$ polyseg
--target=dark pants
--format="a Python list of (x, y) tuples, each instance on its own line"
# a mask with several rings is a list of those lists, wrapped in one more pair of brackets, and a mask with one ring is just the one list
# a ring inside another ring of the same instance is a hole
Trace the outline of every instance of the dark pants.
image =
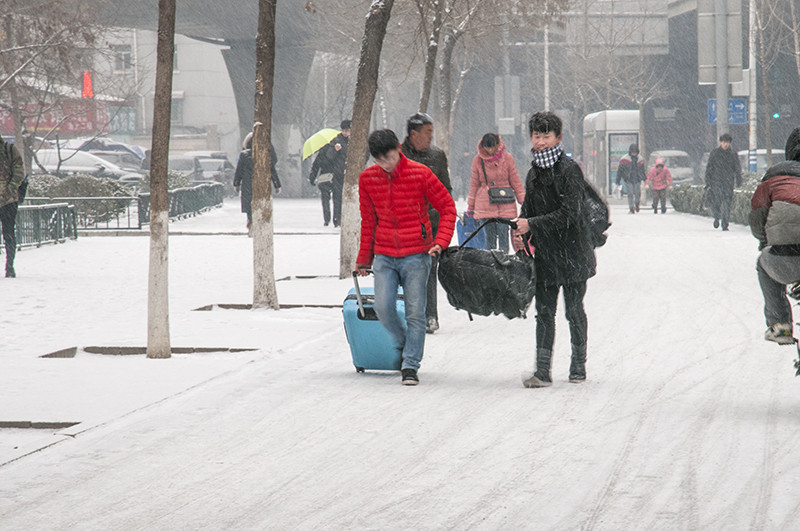
[(757, 273), (765, 304), (765, 319), (768, 327), (777, 324), (792, 324), (792, 312), (791, 305), (787, 297), (786, 286), (800, 280), (800, 256), (787, 256), (771, 254), (769, 246), (763, 250), (757, 261)]
[(659, 200), (661, 204), (661, 209), (662, 213), (666, 213), (666, 202), (667, 192), (666, 188), (661, 190), (652, 190), (653, 194), (653, 209), (657, 212), (658, 208)]
[(327, 225), (331, 222), (331, 212), (330, 203), (332, 196), (333, 187), (332, 182), (324, 182), (322, 183), (318, 183), (318, 186), (321, 196), (323, 215), (324, 224)]
[(576, 283), (566, 284), (560, 287), (549, 285), (537, 284), (535, 301), (536, 315), (536, 327), (537, 349), (545, 349), (552, 352), (555, 336), (555, 318), (559, 289), (563, 287), (566, 317), (569, 323), (571, 340), (572, 345), (586, 345), (588, 329), (587, 317), (584, 310), (583, 301), (586, 291), (586, 281)]
[[(507, 225), (499, 223), (489, 223), (483, 229), (486, 236), (486, 249), (493, 250), (498, 248), (507, 254), (509, 250), (509, 228)], [(486, 221), (485, 219), (475, 220), (479, 225)]]
[(2, 235), (5, 246), (6, 254), (6, 270), (14, 269), (13, 267), (16, 251), (16, 245), (15, 224), (18, 207), (18, 202), (13, 202), (0, 208), (0, 223), (2, 226)]
[(433, 256), (431, 262), (431, 267), (428, 279), (427, 286), (426, 320), (427, 319), (435, 318), (438, 322), (437, 293), (437, 279), (438, 257)]
[(326, 226), (331, 222), (331, 212), (330, 203), (332, 198), (333, 204), (333, 214), (332, 219), (335, 226), (339, 226), (341, 219), (341, 210), (342, 200), (343, 182), (335, 178), (332, 181), (324, 183), (318, 183), (318, 187), (320, 191), (323, 211), (323, 219)]
[(727, 228), (729, 224), (730, 212), (732, 204), (732, 196), (728, 197), (718, 197), (712, 202), (711, 209), (715, 220), (720, 220), (723, 229)]

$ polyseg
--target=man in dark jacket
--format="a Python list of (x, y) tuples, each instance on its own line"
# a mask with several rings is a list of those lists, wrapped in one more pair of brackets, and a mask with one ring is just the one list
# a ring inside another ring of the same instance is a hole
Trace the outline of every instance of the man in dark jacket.
[[(452, 189), (449, 174), (447, 157), (443, 150), (431, 145), (433, 138), (433, 120), (427, 113), (415, 113), (407, 119), (407, 136), (402, 145), (402, 152), (408, 159), (423, 164), (429, 168), (452, 196)], [(426, 325), (426, 332), (432, 335), (439, 327), (437, 301), (437, 279), (438, 257), (433, 257), (427, 288)], [(429, 214), (434, 238), (436, 238), (440, 217), (438, 212), (433, 208), (429, 208)]]
[(794, 344), (791, 306), (786, 296), (786, 285), (800, 281), (800, 128), (796, 128), (789, 136), (785, 149), (786, 161), (770, 167), (752, 197), (749, 222), (753, 235), (759, 240), (761, 252), (757, 262), (758, 277), (765, 303), (765, 315), (768, 328), (764, 339), (781, 344)]
[(0, 223), (2, 227), (2, 235), (6, 252), (6, 263), (5, 276), (12, 279), (16, 276), (14, 266), (16, 247), (15, 222), (19, 203), (19, 189), (25, 177), (23, 161), (19, 151), (15, 145), (7, 143), (0, 138)]
[(711, 208), (714, 218), (714, 228), (718, 228), (721, 221), (722, 231), (727, 231), (728, 227), (734, 187), (741, 185), (741, 167), (738, 157), (731, 148), (732, 138), (727, 132), (719, 137), (720, 145), (710, 153), (705, 175), (705, 192), (706, 204)]
[[(585, 364), (587, 352), (587, 320), (583, 303), (588, 278), (594, 276), (596, 264), (593, 246), (589, 239), (584, 211), (584, 179), (580, 166), (565, 154), (561, 142), (562, 123), (559, 117), (550, 112), (534, 113), (529, 122), (532, 146), (533, 162), (526, 180), (526, 195), (514, 233), (516, 238), (526, 238), (535, 251), (534, 260), (536, 271), (536, 371), (522, 383), (529, 388), (547, 387), (552, 385), (550, 370), (555, 333), (555, 314), (559, 291), (563, 289), (566, 316), (569, 322), (572, 354), (568, 380), (573, 383), (580, 383), (586, 380)], [(517, 245), (524, 244), (518, 239)]]
[[(246, 137), (243, 143), (244, 150), (241, 152), (237, 163), (233, 185), (236, 191), (241, 193), (241, 211), (247, 215), (247, 228), (249, 232), (252, 227), (252, 183), (253, 171), (252, 148), (252, 140), (253, 134), (249, 133)], [(277, 152), (271, 143), (271, 179), (276, 194), (280, 194), (281, 188), (281, 182), (278, 175), (276, 166), (277, 162)]]
[[(341, 219), (341, 210), (343, 186), (349, 138), (351, 131), (351, 120), (343, 120), (340, 125), (341, 132), (318, 152), (309, 174), (309, 182), (313, 185), (317, 185), (321, 194), (324, 225), (328, 226), (331, 220), (330, 202), (333, 198), (333, 223), (335, 227), (339, 226)], [(331, 178), (317, 182), (317, 178), (330, 173)]]
[(631, 144), (629, 147), (629, 153), (620, 158), (618, 166), (616, 181), (618, 186), (624, 180), (626, 187), (626, 192), (628, 196), (629, 213), (633, 214), (640, 211), (640, 198), (641, 192), (640, 183), (646, 180), (646, 175), (643, 158), (639, 157), (639, 149), (637, 144)]

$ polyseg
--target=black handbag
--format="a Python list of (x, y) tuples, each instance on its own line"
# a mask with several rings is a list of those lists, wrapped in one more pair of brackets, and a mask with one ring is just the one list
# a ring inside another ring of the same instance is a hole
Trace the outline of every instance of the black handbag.
[(488, 190), (488, 196), (491, 204), (506, 204), (515, 202), (515, 196), (513, 188), (509, 187), (502, 187), (490, 186), (487, 176), (483, 159), (480, 160)]

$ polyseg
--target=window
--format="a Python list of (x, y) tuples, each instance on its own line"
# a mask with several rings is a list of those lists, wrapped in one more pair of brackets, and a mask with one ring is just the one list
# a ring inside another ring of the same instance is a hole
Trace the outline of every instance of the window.
[(131, 45), (114, 45), (114, 68), (115, 72), (124, 72), (129, 70), (132, 68), (131, 55)]
[(179, 70), (178, 65), (178, 45), (174, 43), (173, 60), (173, 71), (177, 71)]
[(183, 122), (183, 99), (173, 97), (171, 101), (171, 123), (177, 125), (181, 125)]

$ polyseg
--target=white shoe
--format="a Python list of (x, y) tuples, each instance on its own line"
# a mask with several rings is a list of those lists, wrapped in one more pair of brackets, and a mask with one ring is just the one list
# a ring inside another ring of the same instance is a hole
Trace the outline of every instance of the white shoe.
[(765, 333), (765, 340), (775, 342), (782, 345), (794, 344), (796, 341), (792, 334), (792, 326), (790, 322), (789, 324), (783, 323), (779, 323), (768, 328)]

